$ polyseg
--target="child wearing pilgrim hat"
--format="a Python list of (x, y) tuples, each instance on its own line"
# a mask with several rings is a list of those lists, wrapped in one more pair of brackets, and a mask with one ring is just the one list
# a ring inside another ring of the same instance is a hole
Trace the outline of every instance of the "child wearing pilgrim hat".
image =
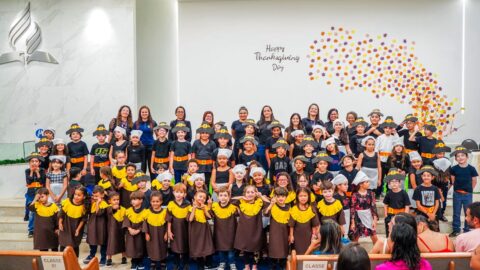
[(100, 168), (106, 166), (110, 166), (109, 154), (110, 152), (110, 145), (107, 141), (107, 137), (109, 133), (104, 124), (99, 124), (93, 134), (97, 139), (97, 143), (93, 144), (93, 145), (90, 151), (90, 169), (91, 173), (95, 176), (96, 182), (97, 183), (101, 180), (100, 174)]
[(71, 142), (68, 143), (67, 146), (70, 157), (71, 167), (75, 167), (81, 169), (81, 174), (84, 175), (87, 173), (88, 157), (87, 159), (89, 153), (87, 145), (84, 141), (81, 140), (84, 129), (80, 127), (77, 123), (73, 123), (70, 127), (65, 133), (70, 136)]

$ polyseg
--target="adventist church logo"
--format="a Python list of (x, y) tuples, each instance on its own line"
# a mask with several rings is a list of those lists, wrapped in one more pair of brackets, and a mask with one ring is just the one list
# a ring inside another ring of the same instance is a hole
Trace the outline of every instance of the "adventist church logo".
[(46, 63), (59, 64), (50, 53), (37, 50), (41, 42), (41, 31), (37, 22), (32, 21), (30, 10), (30, 2), (28, 2), (24, 10), (18, 13), (11, 26), (8, 35), (10, 45), (14, 51), (13, 52), (5, 53), (0, 55), (0, 64), (3, 64), (16, 61), (24, 63), (25, 65), (33, 61), (46, 62)]

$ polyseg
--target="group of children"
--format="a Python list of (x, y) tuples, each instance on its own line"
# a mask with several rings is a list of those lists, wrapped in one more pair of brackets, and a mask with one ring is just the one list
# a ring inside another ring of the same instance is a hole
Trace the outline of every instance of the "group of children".
[[(124, 129), (115, 127), (111, 141), (107, 142), (108, 130), (100, 124), (93, 134), (98, 141), (90, 151), (81, 139), (83, 130), (78, 124), (72, 124), (67, 133), (72, 140), (68, 144), (55, 137), (54, 129), (48, 129), (36, 145), (39, 152), (28, 156), (29, 167), (26, 171), (27, 191), (26, 195), (30, 235), (34, 237), (34, 249), (46, 250), (72, 246), (77, 251), (85, 231), (90, 250), (86, 263), (93, 259), (100, 245), (101, 265), (112, 265), (111, 256), (122, 253), (122, 263), (131, 258), (132, 269), (141, 269), (152, 264), (159, 269), (165, 266), (166, 255), (171, 254), (177, 267), (183, 268), (191, 257), (201, 267), (212, 267), (212, 255), (218, 254), (220, 269), (236, 269), (235, 257), (242, 256), (246, 269), (255, 268), (262, 257), (268, 257), (273, 267), (284, 268), (291, 248), (304, 255), (313, 238), (319, 237), (319, 227), (329, 219), (342, 226), (342, 234), (355, 242), (361, 237), (370, 237), (375, 242), (378, 216), (376, 204), (380, 194), (384, 193), (385, 225), (397, 213), (414, 211), (432, 221), (445, 219), (446, 195), (450, 186), (454, 187), (454, 209), (453, 234), (460, 232), (460, 210), (471, 202), (477, 174), (475, 168), (468, 164), (468, 150), (459, 145), (452, 154), (459, 165), (452, 166), (444, 154), (451, 151), (441, 140), (434, 139), (435, 126), (426, 122), (422, 135), (418, 130), (415, 117), (408, 114), (403, 123), (407, 128), (396, 125), (390, 116), (380, 125), (381, 112), (374, 110), (370, 115), (370, 126), (361, 116), (350, 126), (355, 132), (345, 138), (342, 123), (334, 122), (331, 136), (321, 125), (312, 125), (312, 137), (300, 129), (290, 131), (284, 140), (282, 133), (283, 125), (274, 119), (268, 126), (272, 134), (266, 141), (265, 151), (267, 170), (257, 160), (258, 128), (252, 119), (243, 121), (245, 135), (234, 142), (226, 126), (211, 127), (206, 121), (196, 130), (200, 137), (191, 144), (185, 137), (190, 130), (184, 122), (178, 121), (173, 128), (163, 122), (154, 128), (156, 139), (152, 149), (151, 164), (146, 164), (140, 140), (141, 131), (132, 130), (128, 139)], [(174, 140), (169, 140), (169, 133), (175, 134)], [(144, 174), (148, 166), (151, 176)]]

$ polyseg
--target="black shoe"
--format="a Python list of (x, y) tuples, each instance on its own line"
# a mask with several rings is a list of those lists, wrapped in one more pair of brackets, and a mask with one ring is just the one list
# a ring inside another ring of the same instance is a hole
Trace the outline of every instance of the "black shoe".
[(31, 232), (28, 232), (28, 238), (33, 238), (34, 234), (33, 235), (33, 231), (29, 231)]
[(106, 264), (107, 267), (111, 267), (113, 264), (112, 263), (112, 259), (107, 259)]
[(127, 264), (127, 258), (126, 257), (122, 257), (121, 262), (121, 264)]
[(460, 233), (460, 232), (453, 232), (449, 234), (449, 237), (453, 237), (451, 238), (456, 237), (461, 234)]
[(84, 264), (88, 264), (93, 258), (92, 256), (88, 255), (83, 261)]
[(448, 222), (448, 219), (444, 216), (442, 215), (439, 220), (443, 222)]
[(30, 215), (26, 214), (23, 219), (23, 221), (28, 221), (29, 220), (29, 216)]

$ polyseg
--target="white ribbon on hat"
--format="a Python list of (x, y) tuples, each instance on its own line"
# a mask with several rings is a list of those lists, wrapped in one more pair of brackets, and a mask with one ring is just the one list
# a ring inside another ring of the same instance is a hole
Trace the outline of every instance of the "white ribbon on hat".
[(342, 174), (338, 174), (331, 180), (332, 184), (337, 185), (345, 183), (348, 183), (348, 179)]
[(421, 156), (420, 155), (417, 151), (413, 151), (409, 153), (409, 157), (410, 161), (417, 160), (422, 160)]
[(233, 173), (243, 172), (241, 173), (246, 174), (246, 166), (242, 164), (239, 164), (235, 166), (232, 170)]
[(227, 159), (231, 157), (232, 153), (232, 150), (228, 149), (219, 149), (218, 152), (217, 157), (222, 156), (228, 157), (227, 158)]
[(130, 137), (137, 136), (139, 139), (142, 135), (144, 133), (140, 130), (132, 130), (130, 136)]
[(326, 148), (326, 146), (328, 146), (330, 144), (336, 144), (335, 139), (332, 135), (331, 137), (330, 137), (327, 139), (323, 141), (322, 142), (322, 148)]
[(250, 176), (251, 177), (253, 177), (255, 173), (260, 172), (264, 177), (266, 173), (265, 170), (261, 167), (253, 167), (252, 169), (251, 167)]
[(450, 167), (452, 163), (446, 158), (441, 158), (433, 161), (433, 164), (435, 168), (444, 172)]
[(360, 183), (369, 181), (369, 179), (367, 175), (362, 171), (358, 171), (352, 183), (352, 184), (357, 185), (361, 184)]
[(117, 126), (116, 126), (114, 130), (114, 132), (119, 132), (125, 136), (126, 136), (126, 131), (123, 127)]

